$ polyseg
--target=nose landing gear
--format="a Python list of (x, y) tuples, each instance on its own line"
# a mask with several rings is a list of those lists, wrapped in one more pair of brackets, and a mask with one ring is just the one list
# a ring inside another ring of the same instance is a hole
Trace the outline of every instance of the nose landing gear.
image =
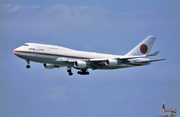
[(30, 68), (30, 65), (26, 65), (26, 68)]
[(30, 61), (28, 60), (26, 60), (27, 63), (26, 68), (30, 68), (31, 66), (30, 65)]

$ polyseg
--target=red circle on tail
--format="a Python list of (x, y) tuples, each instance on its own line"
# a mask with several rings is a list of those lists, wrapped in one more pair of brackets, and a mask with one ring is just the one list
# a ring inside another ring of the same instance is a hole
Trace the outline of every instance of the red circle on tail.
[(142, 44), (140, 47), (140, 51), (144, 54), (148, 51), (148, 48), (146, 44)]

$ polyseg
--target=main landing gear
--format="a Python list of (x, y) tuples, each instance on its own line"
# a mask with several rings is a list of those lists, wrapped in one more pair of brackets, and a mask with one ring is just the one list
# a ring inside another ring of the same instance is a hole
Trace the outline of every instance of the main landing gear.
[(27, 63), (26, 68), (30, 68), (30, 61), (28, 60), (26, 60)]
[[(81, 70), (77, 72), (77, 74), (84, 75), (89, 75), (89, 73), (87, 69), (81, 69)], [(71, 68), (67, 68), (67, 72), (68, 72), (70, 76), (73, 75)]]
[(71, 77), (72, 74), (73, 75), (71, 68), (68, 68), (67, 71)]
[(89, 75), (89, 73), (87, 69), (81, 69), (81, 70), (77, 72), (77, 74), (84, 75)]

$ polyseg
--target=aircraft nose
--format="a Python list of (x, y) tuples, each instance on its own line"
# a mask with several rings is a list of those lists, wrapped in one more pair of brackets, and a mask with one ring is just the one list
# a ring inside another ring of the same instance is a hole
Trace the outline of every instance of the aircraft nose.
[(18, 50), (17, 49), (17, 48), (13, 50), (13, 54), (17, 55)]
[(15, 50), (14, 48), (13, 53), (16, 54), (16, 49)]

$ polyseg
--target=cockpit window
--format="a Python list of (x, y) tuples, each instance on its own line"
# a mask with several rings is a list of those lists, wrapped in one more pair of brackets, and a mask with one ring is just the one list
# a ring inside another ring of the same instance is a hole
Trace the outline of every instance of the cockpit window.
[(23, 44), (23, 46), (30, 46), (27, 44)]

